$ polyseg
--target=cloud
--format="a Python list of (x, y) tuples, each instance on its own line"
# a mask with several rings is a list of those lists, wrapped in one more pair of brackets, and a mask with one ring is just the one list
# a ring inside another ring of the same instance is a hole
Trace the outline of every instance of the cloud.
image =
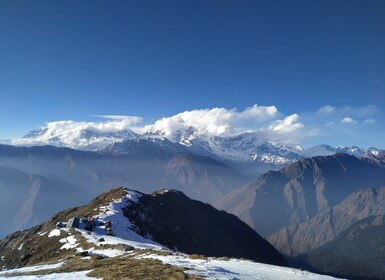
[(94, 117), (105, 119), (116, 120), (120, 120), (128, 122), (126, 123), (134, 124), (141, 123), (143, 120), (143, 118), (135, 116), (114, 115), (113, 115), (91, 115)]
[(347, 124), (355, 124), (358, 122), (350, 117), (346, 117), (342, 119), (341, 122)]
[(323, 107), (322, 107), (317, 111), (320, 113), (325, 114), (329, 114), (335, 111), (336, 108), (332, 106), (328, 105), (327, 105)]
[(366, 125), (371, 125), (376, 123), (376, 120), (374, 119), (366, 119), (362, 122)]
[(172, 137), (172, 134), (176, 131), (183, 131), (191, 127), (196, 128), (200, 134), (212, 136), (215, 135), (231, 135), (249, 131), (254, 131), (260, 128), (265, 124), (276, 119), (279, 114), (277, 108), (274, 106), (261, 106), (255, 105), (242, 111), (235, 109), (217, 108), (186, 111), (170, 117), (165, 117), (158, 120), (153, 124), (145, 126), (141, 131), (162, 132), (165, 137)]
[[(82, 121), (78, 122), (70, 120), (48, 122), (40, 129), (36, 131), (33, 131), (24, 137), (11, 140), (11, 143), (15, 145), (42, 145), (49, 144), (61, 146), (66, 146), (70, 147), (75, 146), (85, 146), (89, 144), (96, 145), (104, 139), (95, 137), (88, 141), (87, 137), (82, 136), (82, 134), (87, 133), (91, 135), (94, 133), (98, 134), (103, 133), (120, 132), (130, 130), (130, 127), (142, 121), (142, 118), (133, 116), (97, 115), (100, 118), (107, 119), (106, 121), (98, 122), (88, 122)], [(114, 141), (111, 138), (111, 143)]]
[(111, 115), (93, 115), (104, 120), (95, 122), (76, 122), (71, 120), (48, 122), (41, 129), (39, 133), (33, 133), (23, 138), (14, 139), (12, 144), (52, 144), (68, 146), (75, 141), (87, 140), (81, 135), (88, 131), (87, 133), (103, 133), (116, 132), (126, 130), (131, 130), (139, 134), (143, 134), (149, 132), (156, 133), (160, 133), (165, 137), (173, 141), (178, 141), (178, 137), (186, 133), (191, 127), (195, 127), (197, 135), (216, 136), (230, 136), (248, 132), (256, 133), (257, 137), (262, 141), (270, 140), (286, 142), (294, 140), (290, 135), (302, 129), (303, 125), (300, 121), (300, 117), (296, 114), (285, 116), (274, 106), (264, 106), (254, 105), (243, 110), (234, 109), (228, 109), (220, 107), (208, 109), (200, 109), (187, 111), (168, 117), (164, 117), (159, 119), (152, 124), (142, 125), (143, 121), (141, 117), (133, 116)]
[[(91, 122), (69, 120), (49, 122), (42, 127), (40, 132), (31, 133), (28, 137), (13, 139), (11, 143), (18, 145), (30, 145), (51, 144), (63, 146), (70, 146), (75, 141), (80, 145), (86, 145), (89, 138), (93, 139), (93, 144), (97, 145), (99, 140), (92, 134), (105, 133), (101, 141), (109, 141), (110, 133), (120, 132), (125, 133), (132, 131), (137, 134), (152, 133), (159, 133), (172, 141), (179, 141), (181, 137), (193, 137), (197, 135), (216, 136), (232, 136), (244, 133), (254, 133), (256, 138), (262, 142), (269, 141), (296, 145), (310, 143), (314, 144), (327, 143), (333, 144), (329, 139), (351, 139), (356, 135), (363, 135), (370, 129), (372, 124), (377, 124), (378, 109), (374, 106), (352, 107), (347, 106), (337, 107), (326, 105), (312, 112), (285, 114), (281, 112), (274, 106), (264, 106), (254, 105), (241, 110), (235, 108), (229, 109), (221, 107), (185, 111), (175, 115), (161, 118), (152, 123), (147, 123), (141, 117), (135, 116), (113, 115), (95, 115), (99, 120)], [(195, 129), (191, 135), (191, 126)], [(111, 144), (115, 140), (112, 135)]]

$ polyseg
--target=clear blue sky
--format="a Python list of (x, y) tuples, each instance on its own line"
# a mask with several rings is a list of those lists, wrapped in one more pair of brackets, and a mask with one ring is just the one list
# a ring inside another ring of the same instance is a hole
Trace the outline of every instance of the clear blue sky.
[(327, 104), (337, 107), (346, 106), (357, 107), (371, 105), (377, 105), (377, 119), (385, 119), (385, 1), (322, 0), (318, 1), (206, 1), (158, 1), (58, 1), (54, 0), (38, 1), (0, 0), (0, 138), (20, 136), (35, 127), (49, 121), (70, 119), (85, 120), (96, 114), (138, 115), (150, 121), (186, 110), (219, 107), (243, 109), (254, 104), (275, 106), (285, 114), (312, 112)]

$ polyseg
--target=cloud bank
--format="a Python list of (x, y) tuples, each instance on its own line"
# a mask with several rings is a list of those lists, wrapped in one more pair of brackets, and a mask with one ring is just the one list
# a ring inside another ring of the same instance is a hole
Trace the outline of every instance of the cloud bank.
[[(313, 112), (307, 112), (287, 114), (282, 113), (274, 106), (264, 106), (254, 105), (243, 110), (220, 108), (200, 109), (183, 112), (172, 116), (160, 118), (153, 123), (147, 124), (143, 118), (136, 116), (106, 115), (93, 115), (100, 120), (91, 122), (82, 121), (78, 122), (72, 120), (48, 122), (38, 131), (32, 132), (24, 137), (11, 140), (12, 145), (32, 145), (51, 144), (65, 146), (70, 146), (75, 141), (89, 141), (90, 136), (96, 147), (101, 138), (104, 142), (110, 138), (112, 144), (116, 140), (112, 134), (128, 135), (133, 137), (147, 133), (157, 133), (173, 141), (179, 141), (181, 135), (185, 135), (194, 127), (194, 136), (201, 135), (209, 137), (216, 136), (232, 136), (247, 132), (252, 133), (262, 142), (267, 141), (296, 145), (321, 139), (329, 139), (338, 137), (345, 138), (360, 129), (374, 127), (379, 123), (375, 118), (378, 110), (375, 106), (354, 107), (337, 107), (326, 105)], [(328, 143), (320, 140), (319, 143)], [(92, 138), (94, 133), (97, 137)]]

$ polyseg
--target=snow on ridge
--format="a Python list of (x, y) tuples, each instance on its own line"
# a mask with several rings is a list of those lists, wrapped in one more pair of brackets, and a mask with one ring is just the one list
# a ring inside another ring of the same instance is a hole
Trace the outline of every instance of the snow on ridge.
[[(50, 232), (48, 236), (49, 238), (52, 237), (56, 236), (60, 236), (61, 232), (59, 229), (54, 229), (51, 231)], [(44, 235), (43, 233), (41, 236)]]
[(186, 268), (185, 273), (207, 279), (212, 279), (225, 280), (232, 279), (255, 280), (284, 280), (288, 279), (299, 280), (326, 280), (339, 279), (329, 276), (312, 273), (305, 270), (303, 270), (260, 263), (247, 260), (232, 259), (226, 260), (214, 258), (200, 259), (191, 259), (184, 255), (172, 255), (164, 256), (153, 254), (149, 254), (151, 255), (139, 256), (136, 258), (147, 258), (156, 259), (162, 261), (163, 263)]
[[(34, 275), (28, 275), (22, 276), (20, 275), (11, 277), (7, 276), (3, 277), (0, 273), (0, 279), (9, 280), (15, 279), (16, 280), (56, 280), (60, 279), (61, 280), (70, 280), (74, 279), (81, 280), (97, 280), (101, 278), (97, 278), (88, 276), (86, 275), (92, 271), (93, 270), (88, 270), (86, 271), (81, 271), (65, 272), (48, 274)], [(37, 269), (33, 271), (40, 271), (49, 268), (44, 268), (38, 269), (38, 266), (28, 267), (30, 268), (35, 268)], [(10, 269), (9, 273), (13, 273), (15, 271)]]
[(125, 188), (125, 192), (126, 194), (125, 198), (126, 198), (130, 201), (132, 202), (137, 203), (139, 199), (143, 194), (135, 190), (127, 188)]
[(54, 269), (62, 267), (64, 264), (64, 262), (58, 262), (60, 263), (45, 265), (40, 265), (30, 266), (8, 270), (0, 271), (0, 277), (2, 276), (6, 276), (7, 274), (16, 273), (22, 273), (33, 272), (43, 270)]
[(137, 191), (131, 189), (125, 188), (125, 196), (118, 199), (104, 206), (99, 207), (99, 213), (96, 217), (100, 224), (110, 220), (112, 224), (112, 231), (115, 236), (107, 236), (105, 229), (103, 226), (96, 227), (94, 232), (88, 235), (84, 235), (89, 242), (95, 243), (100, 236), (101, 235), (112, 244), (119, 244), (121, 243), (130, 245), (136, 248), (142, 248), (159, 250), (165, 247), (149, 238), (146, 238), (138, 234), (133, 230), (135, 227), (129, 219), (124, 216), (123, 210), (129, 203), (137, 203), (143, 194)]

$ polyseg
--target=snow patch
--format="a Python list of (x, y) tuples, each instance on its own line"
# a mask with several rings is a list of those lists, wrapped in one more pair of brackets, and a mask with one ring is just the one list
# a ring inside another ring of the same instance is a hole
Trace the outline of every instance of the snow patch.
[(49, 238), (52, 237), (56, 236), (60, 236), (60, 233), (61, 235), (60, 229), (55, 229), (51, 230), (48, 236)]
[(26, 273), (44, 270), (60, 268), (61, 267), (64, 265), (64, 262), (60, 262), (56, 264), (44, 265), (29, 266), (21, 268), (9, 270), (7, 270), (0, 272), (0, 276), (3, 275), (5, 275), (13, 273)]
[(88, 252), (92, 255), (98, 255), (106, 257), (115, 257), (123, 255), (128, 253), (123, 250), (113, 249), (102, 249), (100, 250), (88, 250)]
[(16, 276), (12, 277), (8, 277), (8, 276), (4, 277), (0, 276), (0, 279), (4, 279), (4, 280), (8, 279), (23, 280), (74, 280), (72, 279), (81, 280), (85, 280), (102, 279), (88, 276), (86, 275), (92, 271), (93, 270), (89, 270), (87, 271), (70, 272), (66, 273), (56, 273), (41, 275)]
[(24, 244), (23, 242), (18, 248), (19, 251), (21, 251)]
[[(76, 229), (76, 231), (80, 232), (87, 242), (96, 245), (100, 244), (99, 239), (102, 238), (104, 239), (103, 244), (112, 245), (128, 245), (133, 247), (137, 249), (146, 249), (161, 250), (166, 248), (159, 244), (154, 241), (146, 239), (130, 230), (128, 230), (122, 234), (125, 237), (110, 236), (99, 233), (104, 231), (104, 229), (96, 228), (96, 232), (90, 232), (80, 229)], [(89, 252), (93, 252), (93, 250), (88, 249)]]
[(60, 243), (66, 243), (59, 249), (69, 249), (76, 248), (78, 245), (77, 241), (75, 237), (71, 235), (71, 236), (66, 237), (59, 240)]
[(215, 259), (211, 258), (205, 259), (190, 259), (186, 256), (182, 255), (178, 256), (172, 255), (168, 256), (152, 255), (141, 256), (141, 258), (150, 258), (157, 259), (167, 264), (186, 268), (185, 273), (209, 279), (227, 280), (230, 279), (257, 280), (284, 280), (288, 279), (297, 280), (307, 279), (312, 280), (325, 280), (338, 279), (333, 277), (311, 273), (307, 271), (265, 264), (244, 260), (232, 259), (228, 260)]

